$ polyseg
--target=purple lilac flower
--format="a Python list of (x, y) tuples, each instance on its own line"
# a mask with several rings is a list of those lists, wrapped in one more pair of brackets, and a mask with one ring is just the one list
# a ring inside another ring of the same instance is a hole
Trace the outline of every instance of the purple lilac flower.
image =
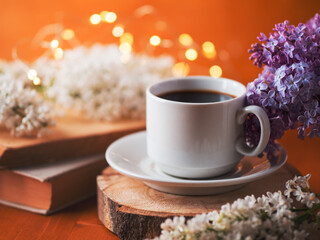
[[(251, 53), (250, 60), (259, 67), (263, 67), (263, 70), (256, 79), (247, 85), (247, 104), (261, 106), (266, 112), (269, 118), (271, 127), (271, 136), (268, 144), (265, 150), (269, 157), (274, 156), (275, 151), (278, 149), (276, 140), (281, 138), (286, 130), (293, 129), (298, 129), (298, 136), (303, 139), (306, 135), (311, 138), (316, 137), (320, 137), (320, 15), (317, 14), (305, 24), (300, 23), (298, 26), (290, 25), (288, 20), (277, 24), (268, 38), (263, 32), (258, 38), (259, 43), (255, 43), (249, 51)], [(245, 125), (246, 139), (249, 146), (254, 146), (258, 143), (260, 135), (260, 127), (259, 122), (254, 115), (249, 115)]]

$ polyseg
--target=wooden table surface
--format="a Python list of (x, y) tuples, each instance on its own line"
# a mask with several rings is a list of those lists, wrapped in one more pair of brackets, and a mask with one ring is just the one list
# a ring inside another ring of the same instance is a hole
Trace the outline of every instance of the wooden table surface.
[(47, 239), (81, 240), (92, 239), (98, 240), (101, 239), (108, 240), (119, 239), (105, 228), (99, 220), (97, 216), (97, 212), (96, 197), (91, 197), (91, 198), (50, 216), (43, 216), (0, 205), (0, 240), (9, 240), (13, 239), (17, 240), (30, 239), (34, 240)]
[[(43, 216), (0, 205), (0, 239), (10, 240), (11, 239), (19, 240), (26, 239), (69, 239), (93, 239), (97, 240), (102, 239), (119, 239), (105, 228), (99, 220), (97, 216), (97, 212), (96, 197), (93, 197), (74, 206), (68, 208), (51, 216)], [(319, 172), (320, 160), (320, 139), (307, 139), (304, 141), (297, 139), (295, 132), (290, 132), (285, 135), (281, 141), (288, 153), (288, 161), (300, 170), (302, 174), (312, 173), (311, 183), (311, 187), (315, 192), (320, 192), (320, 176)]]

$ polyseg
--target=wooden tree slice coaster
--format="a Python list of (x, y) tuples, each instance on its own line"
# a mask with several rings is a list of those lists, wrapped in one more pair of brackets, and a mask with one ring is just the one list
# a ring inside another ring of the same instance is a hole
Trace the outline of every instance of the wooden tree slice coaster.
[(182, 196), (164, 193), (153, 189), (145, 185), (142, 181), (124, 176), (109, 167), (105, 169), (101, 175), (97, 177), (98, 205), (98, 212), (99, 218), (105, 226), (107, 228), (114, 233), (121, 239), (128, 239), (132, 240), (137, 239), (151, 238), (161, 234), (160, 225), (166, 218), (180, 215), (189, 218), (197, 214), (204, 213), (220, 209), (223, 204), (231, 203), (237, 199), (250, 195), (260, 196), (268, 191), (273, 192), (280, 190), (283, 191), (285, 187), (285, 182), (293, 177), (300, 174), (297, 169), (287, 163), (283, 167), (273, 174), (267, 177), (248, 184), (241, 188), (234, 191), (211, 196)]

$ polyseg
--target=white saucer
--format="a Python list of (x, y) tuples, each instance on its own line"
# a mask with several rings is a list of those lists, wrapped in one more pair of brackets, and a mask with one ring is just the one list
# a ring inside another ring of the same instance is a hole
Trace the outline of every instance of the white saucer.
[(146, 132), (142, 131), (121, 138), (110, 145), (106, 152), (106, 157), (107, 161), (112, 168), (127, 176), (142, 180), (146, 185), (163, 192), (181, 195), (210, 195), (230, 191), (238, 188), (245, 184), (264, 177), (274, 172), (282, 166), (286, 162), (287, 156), (285, 150), (281, 147), (277, 154), (279, 158), (271, 163), (266, 157), (261, 158), (255, 157), (244, 157), (240, 162), (235, 170), (223, 176), (207, 179), (193, 180), (195, 179), (183, 179), (170, 176), (162, 172), (151, 159), (147, 156), (146, 149)]

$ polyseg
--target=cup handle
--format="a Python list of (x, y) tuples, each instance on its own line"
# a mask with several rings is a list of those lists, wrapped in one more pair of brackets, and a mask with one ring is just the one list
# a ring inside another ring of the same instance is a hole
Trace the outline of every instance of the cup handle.
[(243, 137), (239, 137), (236, 142), (236, 150), (240, 153), (244, 155), (251, 156), (256, 156), (258, 155), (264, 150), (268, 143), (270, 136), (270, 124), (269, 119), (266, 113), (261, 107), (253, 105), (252, 105), (244, 107), (237, 112), (237, 123), (239, 124), (243, 124), (246, 118), (247, 114), (251, 113), (255, 115), (258, 119), (260, 123), (261, 132), (260, 139), (258, 145), (254, 148), (253, 149), (248, 146), (247, 145), (244, 140)]

